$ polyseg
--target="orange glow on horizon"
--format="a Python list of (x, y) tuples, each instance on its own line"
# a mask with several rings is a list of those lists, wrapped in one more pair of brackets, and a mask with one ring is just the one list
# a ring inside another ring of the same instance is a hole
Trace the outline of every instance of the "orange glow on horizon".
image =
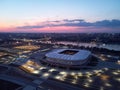
[(24, 29), (20, 29), (12, 27), (10, 28), (11, 27), (7, 28), (0, 28), (0, 32), (72, 32), (77, 31), (75, 30), (81, 28), (79, 27), (65, 26), (57, 26), (55, 27), (50, 27), (38, 28)]
[(43, 32), (48, 33), (63, 33), (61, 32), (66, 33), (70, 33), (85, 32), (95, 32), (108, 31), (112, 31), (112, 28), (103, 27), (101, 28), (92, 27), (78, 26), (54, 26), (50, 27), (36, 28), (25, 29), (27, 28), (23, 29), (25, 28), (21, 29), (23, 28), (11, 27), (13, 26), (9, 27), (0, 27), (0, 32), (18, 32), (16, 33), (21, 32), (30, 33), (28, 32), (33, 33), (38, 33), (36, 32), (40, 33), (38, 32), (42, 33), (40, 32), (45, 33)]
[(62, 32), (75, 32), (77, 28), (78, 30), (79, 27), (65, 26), (55, 26), (53, 27), (49, 27), (39, 28), (25, 29), (17, 29), (17, 31), (31, 32), (59, 32), (57, 33)]

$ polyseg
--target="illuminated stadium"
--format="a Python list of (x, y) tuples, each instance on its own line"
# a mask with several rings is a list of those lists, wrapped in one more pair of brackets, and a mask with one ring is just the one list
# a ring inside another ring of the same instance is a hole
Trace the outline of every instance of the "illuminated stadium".
[(89, 63), (89, 61), (91, 57), (91, 52), (86, 50), (74, 49), (56, 49), (52, 51), (47, 53), (45, 56), (45, 58), (44, 62), (55, 65), (59, 66), (63, 65), (61, 66), (67, 66), (65, 67), (70, 66), (80, 66), (85, 65), (88, 61)]

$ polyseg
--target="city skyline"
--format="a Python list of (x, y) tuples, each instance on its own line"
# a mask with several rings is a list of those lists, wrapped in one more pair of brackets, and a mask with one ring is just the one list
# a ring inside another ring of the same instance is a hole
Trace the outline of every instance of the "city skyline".
[(58, 0), (60, 1), (52, 0), (27, 0), (19, 0), (21, 1), (15, 0), (10, 0), (12, 1), (6, 0), (1, 0), (0, 3), (0, 9), (1, 13), (0, 18), (0, 32), (30, 32), (34, 33), (38, 32), (59, 33), (63, 32), (66, 33), (91, 32), (100, 32), (115, 33), (119, 33), (120, 31), (120, 16), (119, 18), (120, 11), (119, 13), (120, 9), (119, 7), (120, 1), (118, 0), (99, 0), (101, 1), (95, 0), (68, 0)]

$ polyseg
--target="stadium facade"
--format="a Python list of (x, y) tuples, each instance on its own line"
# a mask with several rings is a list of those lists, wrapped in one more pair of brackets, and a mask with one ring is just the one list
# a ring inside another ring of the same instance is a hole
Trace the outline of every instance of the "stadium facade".
[(75, 49), (57, 49), (53, 50), (45, 54), (45, 58), (44, 62), (55, 65), (60, 66), (61, 66), (61, 65), (66, 67), (69, 66), (78, 66), (85, 65), (88, 61), (89, 63), (89, 61), (91, 58), (91, 52), (87, 50)]

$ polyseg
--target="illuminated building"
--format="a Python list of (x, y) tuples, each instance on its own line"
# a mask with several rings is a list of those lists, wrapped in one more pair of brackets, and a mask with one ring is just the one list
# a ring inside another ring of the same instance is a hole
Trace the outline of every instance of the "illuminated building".
[(91, 56), (91, 52), (86, 50), (74, 49), (56, 49), (52, 51), (47, 53), (45, 56), (45, 60), (42, 60), (45, 62), (50, 64), (59, 65), (57, 66), (61, 65), (66, 67), (69, 66), (73, 66), (71, 67), (77, 66), (81, 66), (85, 64), (89, 61)]

